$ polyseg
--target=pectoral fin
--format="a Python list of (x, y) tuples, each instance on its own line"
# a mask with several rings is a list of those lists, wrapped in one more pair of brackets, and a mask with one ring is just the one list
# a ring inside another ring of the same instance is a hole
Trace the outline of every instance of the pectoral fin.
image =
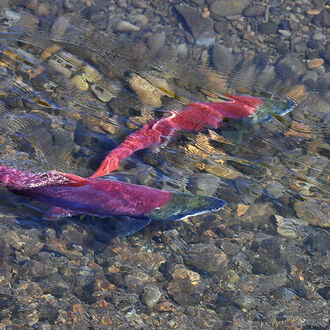
[(47, 220), (51, 220), (55, 221), (58, 220), (63, 217), (71, 217), (73, 214), (68, 210), (62, 209), (64, 208), (56, 207), (52, 207), (47, 213), (45, 216), (45, 217)]
[(69, 185), (72, 186), (82, 186), (86, 184), (87, 184), (88, 180), (85, 178), (72, 174), (69, 173), (65, 173), (59, 172), (60, 174), (70, 180)]

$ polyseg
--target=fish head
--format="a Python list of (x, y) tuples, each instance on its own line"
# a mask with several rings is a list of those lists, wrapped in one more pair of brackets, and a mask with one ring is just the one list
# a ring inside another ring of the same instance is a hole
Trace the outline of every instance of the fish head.
[(161, 207), (155, 209), (145, 215), (152, 220), (157, 221), (174, 221), (181, 220), (187, 217), (215, 211), (223, 207), (227, 203), (223, 200), (215, 197), (202, 196), (190, 194), (176, 193), (172, 193), (172, 197), (166, 204)]
[(281, 117), (285, 115), (293, 110), (297, 104), (296, 102), (290, 99), (283, 99), (264, 98), (260, 98), (263, 102), (257, 106), (253, 114), (249, 116), (249, 120), (253, 123), (261, 123), (265, 122), (269, 120), (273, 117), (279, 116)]

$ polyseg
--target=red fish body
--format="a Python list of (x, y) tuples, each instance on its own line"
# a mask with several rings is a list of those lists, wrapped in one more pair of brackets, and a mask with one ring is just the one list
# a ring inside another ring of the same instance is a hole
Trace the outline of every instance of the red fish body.
[(220, 127), (224, 118), (237, 119), (242, 119), (253, 114), (257, 107), (263, 103), (262, 99), (249, 96), (238, 96), (227, 95), (231, 99), (225, 102), (203, 103), (193, 103), (177, 112), (170, 112), (169, 116), (150, 122), (137, 131), (128, 136), (119, 146), (108, 154), (98, 169), (90, 178), (94, 178), (106, 175), (118, 168), (121, 160), (133, 154), (135, 151), (165, 143), (173, 136), (182, 131), (188, 131), (199, 132), (207, 128), (215, 129)]
[(80, 214), (86, 214), (104, 217), (116, 215), (133, 217), (159, 221), (178, 220), (188, 216), (216, 210), (224, 206), (225, 202), (218, 198), (177, 193), (173, 193), (139, 185), (135, 185), (106, 179), (95, 179), (105, 175), (118, 168), (121, 160), (129, 156), (138, 150), (165, 143), (178, 132), (187, 131), (199, 132), (206, 128), (219, 128), (225, 118), (232, 119), (243, 119), (259, 112), (284, 114), (291, 110), (295, 103), (289, 102), (285, 103), (269, 99), (262, 99), (249, 96), (236, 96), (228, 95), (230, 101), (214, 103), (193, 103), (177, 112), (170, 112), (169, 116), (150, 122), (137, 131), (128, 136), (123, 143), (109, 153), (97, 171), (88, 179), (70, 174), (61, 173), (54, 171), (40, 174), (0, 166), (0, 185), (5, 186), (18, 193), (23, 194), (52, 206), (56, 208), (58, 216)]
[(57, 214), (62, 215), (87, 214), (102, 217), (106, 217), (115, 215), (120, 216), (127, 216), (139, 218), (148, 218), (152, 220), (177, 220), (186, 216), (192, 215), (218, 209), (225, 204), (221, 199), (209, 197), (173, 193), (144, 186), (131, 184), (123, 182), (101, 179), (86, 179), (78, 176), (52, 171), (40, 174), (0, 166), (0, 185), (5, 186), (16, 192), (27, 196), (57, 208)]

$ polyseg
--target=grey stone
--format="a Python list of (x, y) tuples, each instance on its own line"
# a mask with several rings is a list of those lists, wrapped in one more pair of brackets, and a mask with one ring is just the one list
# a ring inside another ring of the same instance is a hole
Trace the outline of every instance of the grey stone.
[(241, 15), (244, 9), (250, 4), (250, 0), (220, 0), (212, 3), (210, 7), (211, 12), (214, 14), (224, 17), (228, 16)]
[(305, 75), (303, 76), (302, 81), (304, 82), (310, 80), (315, 82), (317, 80), (318, 76), (317, 72), (313, 71), (307, 71)]
[(330, 28), (330, 14), (328, 10), (324, 9), (324, 11), (323, 9), (320, 15), (321, 15), (321, 25), (328, 28), (329, 26)]
[(217, 70), (221, 72), (230, 72), (233, 67), (235, 63), (235, 60), (231, 50), (220, 44), (215, 44), (212, 48), (212, 60)]
[(51, 330), (51, 328), (52, 328), (50, 324), (46, 322), (42, 322), (44, 323), (39, 323), (39, 329), (42, 330)]
[(134, 14), (132, 15), (128, 15), (128, 17), (127, 17), (130, 22), (137, 25), (139, 27), (143, 27), (147, 25), (148, 21), (148, 17), (146, 15), (140, 14)]
[(260, 32), (264, 34), (273, 34), (277, 31), (278, 27), (278, 25), (276, 23), (272, 22), (266, 22), (264, 23), (260, 23), (258, 26), (259, 33)]
[(139, 314), (137, 314), (136, 310), (133, 308), (132, 310), (128, 312), (125, 316), (127, 322), (133, 323), (135, 326), (136, 327), (141, 329), (146, 328), (146, 326), (141, 317)]
[(187, 255), (184, 256), (184, 260), (185, 264), (192, 266), (201, 271), (205, 271), (211, 273), (222, 273), (226, 271), (227, 258), (226, 254), (222, 252), (219, 248), (212, 244), (207, 244), (200, 243), (192, 245), (187, 250)]
[(328, 203), (310, 199), (306, 201), (296, 201), (293, 206), (296, 213), (299, 218), (305, 220), (310, 224), (315, 226), (326, 227), (330, 227), (330, 220), (329, 216), (330, 212), (330, 208)]
[(284, 237), (289, 238), (293, 238), (304, 237), (306, 228), (308, 226), (308, 222), (303, 220), (291, 218), (285, 218), (279, 215), (275, 215), (275, 217), (277, 225), (277, 230), (278, 234)]
[(207, 173), (197, 173), (199, 174), (191, 176), (191, 180), (193, 187), (193, 192), (197, 191), (199, 193), (205, 195), (210, 196), (214, 195), (218, 187), (221, 180), (220, 178), (211, 174)]
[(200, 303), (202, 297), (201, 295), (204, 291), (207, 286), (206, 280), (204, 279), (197, 273), (188, 269), (181, 265), (178, 265), (174, 270), (172, 274), (172, 279), (167, 286), (167, 290), (170, 295), (180, 304), (186, 306)]
[(288, 30), (284, 30), (281, 29), (277, 31), (282, 35), (286, 37), (290, 37), (291, 36), (291, 32)]
[(177, 51), (178, 55), (185, 56), (187, 55), (188, 49), (187, 45), (185, 44), (179, 44), (177, 47)]
[(321, 230), (316, 230), (318, 231), (312, 231), (307, 238), (305, 244), (311, 247), (313, 253), (323, 253), (327, 255), (330, 249), (330, 240), (329, 233), (325, 231)]
[(327, 48), (326, 50), (321, 53), (322, 58), (324, 59), (327, 64), (330, 64), (330, 48)]
[(75, 283), (77, 287), (86, 287), (84, 286), (91, 284), (94, 280), (94, 276), (95, 278), (94, 272), (90, 267), (86, 266), (81, 266), (76, 270), (75, 279)]
[(320, 25), (326, 28), (330, 26), (330, 14), (328, 10), (327, 9), (323, 9), (320, 14), (314, 17), (313, 19), (313, 23), (319, 25)]
[(40, 262), (33, 260), (27, 260), (23, 265), (21, 270), (25, 270), (27, 274), (31, 275), (34, 277), (47, 277), (57, 269), (52, 265), (50, 264), (44, 264)]
[(314, 49), (319, 49), (321, 46), (321, 42), (317, 40), (311, 39), (309, 40), (308, 40), (306, 44), (309, 47), (307, 48)]
[(255, 5), (250, 6), (243, 11), (243, 13), (244, 15), (249, 17), (252, 16), (263, 16), (265, 14), (266, 6), (264, 5), (259, 4), (255, 4)]
[(242, 217), (245, 220), (259, 225), (260, 227), (265, 226), (269, 226), (270, 222), (270, 217), (275, 214), (275, 210), (272, 203), (256, 203), (252, 204), (248, 210)]
[(57, 18), (52, 26), (51, 30), (51, 34), (56, 38), (62, 37), (70, 26), (70, 21), (69, 17), (60, 15), (58, 18)]
[(258, 302), (255, 298), (248, 295), (243, 295), (234, 301), (234, 302), (241, 306), (241, 308), (250, 309), (251, 309), (257, 306)]
[(160, 33), (155, 33), (148, 37), (147, 42), (148, 45), (151, 50), (156, 52), (160, 50), (164, 45), (166, 40), (166, 36), (165, 32), (158, 32)]
[(58, 72), (59, 72), (66, 77), (69, 78), (71, 77), (73, 72), (71, 70), (64, 66), (65, 63), (61, 62), (60, 63), (60, 59), (49, 59), (48, 63), (50, 67), (51, 67)]
[(295, 45), (294, 46), (295, 51), (299, 53), (305, 53), (307, 49), (306, 43), (304, 42), (300, 42)]
[(277, 182), (276, 182), (268, 185), (266, 189), (267, 193), (271, 195), (276, 198), (280, 198), (285, 190), (284, 186), (281, 184)]
[(255, 274), (271, 275), (280, 273), (284, 273), (284, 269), (282, 265), (275, 261), (275, 260), (267, 258), (257, 258), (253, 264), (252, 271)]
[(195, 9), (190, 7), (182, 6), (176, 6), (175, 8), (180, 14), (183, 18), (186, 24), (194, 37), (197, 44), (211, 43), (215, 40), (214, 31), (214, 21), (210, 18), (203, 18), (199, 12)]
[(158, 302), (161, 297), (161, 293), (158, 287), (154, 285), (151, 284), (147, 284), (143, 289), (142, 300), (148, 307), (152, 307)]
[(141, 29), (137, 26), (127, 21), (121, 21), (116, 25), (115, 30), (118, 32), (135, 32), (140, 30)]
[(150, 280), (149, 276), (145, 273), (141, 271), (135, 270), (137, 271), (132, 272), (125, 277), (125, 283), (127, 287), (129, 292), (140, 294), (141, 294), (145, 285), (150, 282)]
[(9, 9), (6, 9), (5, 12), (5, 16), (10, 20), (16, 23), (17, 22), (21, 19), (21, 14), (17, 12), (13, 11)]
[(275, 238), (265, 238), (267, 239), (263, 239), (260, 243), (258, 252), (261, 257), (266, 258), (277, 259), (280, 255), (280, 246), (279, 241)]
[(119, 7), (123, 8), (127, 8), (127, 1), (125, 0), (117, 0), (116, 2)]
[(113, 97), (113, 95), (108, 91), (99, 85), (97, 84), (93, 84), (92, 86), (91, 84), (91, 89), (97, 98), (101, 101), (105, 103), (109, 102)]
[(317, 32), (313, 35), (313, 39), (316, 40), (321, 40), (325, 39), (325, 37), (323, 33), (321, 32)]
[(306, 66), (297, 55), (292, 53), (293, 54), (288, 54), (287, 56), (277, 63), (276, 67), (276, 71), (282, 78), (286, 78), (283, 75), (286, 71), (291, 73), (295, 76), (293, 77), (289, 74), (288, 78), (294, 78), (294, 77), (298, 78), (304, 75), (307, 71)]
[(146, 0), (133, 0), (132, 3), (133, 6), (140, 8), (147, 8), (148, 6), (148, 4)]
[(241, 248), (239, 245), (232, 242), (228, 239), (226, 239), (222, 242), (221, 247), (222, 249), (225, 254), (233, 256), (240, 252)]

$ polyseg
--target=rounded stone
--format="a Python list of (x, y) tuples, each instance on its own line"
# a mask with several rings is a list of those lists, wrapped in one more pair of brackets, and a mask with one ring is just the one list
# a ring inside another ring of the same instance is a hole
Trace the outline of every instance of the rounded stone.
[(211, 4), (210, 9), (213, 14), (218, 15), (224, 17), (237, 15), (241, 15), (244, 9), (249, 5), (250, 1), (248, 0), (218, 0), (220, 1), (216, 1)]
[(141, 29), (137, 26), (127, 21), (121, 21), (117, 24), (116, 29), (116, 31), (119, 32), (135, 32), (140, 30)]
[(158, 302), (161, 297), (161, 293), (158, 287), (155, 286), (150, 284), (151, 285), (146, 285), (143, 290), (142, 299), (142, 300), (148, 307), (152, 307)]
[(321, 58), (317, 58), (307, 61), (307, 68), (311, 70), (316, 69), (324, 64), (324, 60)]
[(259, 33), (260, 32), (264, 34), (273, 34), (277, 31), (278, 27), (278, 25), (276, 23), (272, 22), (266, 22), (264, 23), (260, 23), (258, 26)]
[(266, 6), (265, 5), (257, 4), (255, 5), (253, 5), (247, 8), (243, 11), (243, 14), (248, 17), (263, 16), (265, 12), (266, 8)]
[(93, 84), (92, 86), (91, 84), (91, 89), (97, 98), (101, 101), (105, 103), (109, 102), (113, 97), (113, 95), (108, 91), (99, 85), (97, 84)]
[(303, 76), (302, 80), (303, 82), (307, 81), (311, 81), (315, 82), (317, 80), (318, 76), (317, 72), (313, 71), (307, 71), (305, 75)]
[(154, 51), (158, 51), (164, 46), (166, 38), (166, 36), (165, 32), (161, 32), (159, 33), (155, 33), (149, 36), (147, 40), (147, 43), (150, 49), (151, 49)]

